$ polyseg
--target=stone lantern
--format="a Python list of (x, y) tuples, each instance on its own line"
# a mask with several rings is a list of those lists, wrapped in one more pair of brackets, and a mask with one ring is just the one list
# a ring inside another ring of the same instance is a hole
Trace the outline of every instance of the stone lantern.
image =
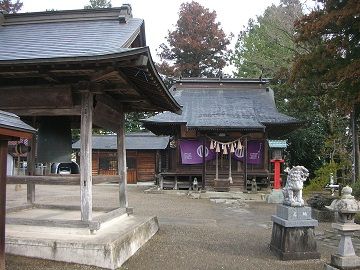
[(356, 231), (360, 230), (360, 225), (354, 224), (354, 218), (356, 213), (360, 212), (360, 207), (359, 202), (354, 199), (354, 196), (351, 195), (352, 191), (352, 187), (347, 186), (342, 189), (342, 194), (341, 198), (333, 201), (330, 206), (327, 206), (328, 209), (337, 213), (337, 223), (333, 223), (332, 227), (337, 230), (341, 237), (337, 252), (335, 255), (331, 255), (331, 265), (325, 265), (325, 269), (329, 270), (342, 269), (360, 269), (360, 259), (355, 253), (351, 238), (352, 234)]

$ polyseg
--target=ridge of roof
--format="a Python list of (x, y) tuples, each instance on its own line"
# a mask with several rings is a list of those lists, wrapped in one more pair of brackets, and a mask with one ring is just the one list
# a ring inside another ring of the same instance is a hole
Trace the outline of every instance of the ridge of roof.
[(4, 15), (5, 20), (3, 26), (13, 25), (28, 24), (44, 23), (55, 22), (86, 21), (101, 20), (118, 20), (120, 15), (121, 7), (115, 7), (117, 8), (81, 9), (71, 10), (51, 11), (31, 12), (27, 13), (5, 14)]
[(225, 83), (248, 84), (246, 83), (255, 84), (267, 84), (269, 83), (269, 79), (265, 78), (257, 78), (259, 79), (253, 78), (255, 79), (249, 78), (251, 79), (243, 78), (225, 78), (221, 77), (211, 78), (204, 78), (191, 77), (187, 78), (180, 78), (176, 80), (176, 83), (197, 83), (201, 84), (206, 83)]

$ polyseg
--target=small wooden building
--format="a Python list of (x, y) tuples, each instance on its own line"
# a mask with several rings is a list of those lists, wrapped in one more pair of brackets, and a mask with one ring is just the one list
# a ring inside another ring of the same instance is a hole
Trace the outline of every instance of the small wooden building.
[[(154, 181), (156, 176), (161, 170), (162, 165), (161, 158), (165, 156), (165, 150), (169, 143), (169, 136), (156, 136), (155, 134), (148, 132), (141, 132), (137, 133), (129, 133), (125, 135), (126, 162), (127, 166), (127, 183), (133, 184), (139, 182)], [(93, 135), (92, 140), (92, 171), (93, 175), (117, 175), (117, 150), (116, 135)], [(73, 148), (77, 155), (77, 160), (79, 159), (80, 141), (73, 144)]]
[(20, 120), (20, 118), (13, 114), (2, 111), (0, 111), (0, 270), (5, 270), (5, 226), (6, 204), (6, 189), (7, 167), (8, 141), (14, 140), (18, 140), (21, 138), (31, 138), (35, 132), (35, 129), (34, 129), (25, 123)]
[(169, 155), (169, 171), (162, 173), (164, 183), (176, 188), (188, 187), (195, 179), (205, 187), (213, 187), (219, 190), (229, 190), (230, 187), (243, 189), (247, 183), (255, 179), (258, 184), (268, 185), (271, 179), (269, 156), (268, 139), (283, 138), (285, 134), (299, 127), (301, 123), (296, 119), (278, 112), (275, 104), (274, 93), (269, 87), (266, 81), (260, 80), (214, 78), (210, 79), (199, 78), (179, 79), (170, 90), (174, 97), (183, 107), (183, 115), (177, 115), (169, 112), (161, 113), (153, 117), (143, 120), (144, 126), (157, 135), (171, 135), (174, 139), (170, 142)]

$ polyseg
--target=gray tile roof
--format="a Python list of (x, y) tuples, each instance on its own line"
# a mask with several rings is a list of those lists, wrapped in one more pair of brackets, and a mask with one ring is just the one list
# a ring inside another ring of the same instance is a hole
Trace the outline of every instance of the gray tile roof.
[(241, 82), (237, 82), (239, 87), (234, 87), (235, 80), (227, 80), (232, 83), (232, 87), (227, 87), (224, 79), (224, 85), (213, 87), (209, 84), (205, 87), (200, 87), (195, 83), (188, 86), (185, 84), (171, 92), (179, 104), (183, 106), (183, 111), (182, 115), (178, 115), (168, 112), (161, 113), (153, 117), (143, 120), (146, 127), (153, 125), (161, 125), (179, 123), (186, 123), (187, 128), (210, 129), (235, 129), (264, 130), (268, 125), (277, 124), (283, 124), (300, 123), (297, 119), (285, 115), (277, 111), (274, 99), (274, 92), (270, 89), (265, 87), (259, 87), (259, 83)]
[(16, 130), (23, 131), (31, 133), (35, 133), (36, 131), (35, 129), (25, 123), (16, 115), (12, 113), (5, 112), (0, 110), (0, 127), (5, 128)]
[[(165, 149), (169, 142), (169, 136), (157, 136), (152, 133), (127, 133), (125, 139), (125, 148), (128, 150), (158, 150)], [(113, 150), (117, 149), (117, 135), (101, 135), (97, 136), (93, 135), (92, 140), (92, 148), (99, 150)], [(78, 141), (73, 144), (72, 149), (80, 149), (80, 141)]]
[(83, 10), (33, 13), (25, 14), (13, 14), (5, 15), (5, 22), (0, 28), (0, 42), (1, 46), (0, 55), (0, 61), (53, 58), (90, 56), (94, 56), (117, 53), (127, 51), (129, 46), (139, 33), (144, 22), (143, 19), (129, 18), (127, 23), (119, 23), (118, 17), (120, 10), (118, 9), (103, 10)]

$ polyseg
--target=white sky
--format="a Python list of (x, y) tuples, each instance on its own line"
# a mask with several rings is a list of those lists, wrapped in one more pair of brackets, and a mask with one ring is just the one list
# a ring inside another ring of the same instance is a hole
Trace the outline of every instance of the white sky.
[[(125, 3), (131, 4), (134, 17), (145, 19), (145, 25), (147, 45), (150, 47), (154, 60), (157, 61), (156, 50), (161, 43), (165, 42), (165, 36), (167, 36), (168, 30), (173, 28), (178, 18), (178, 11), (182, 2), (188, 2), (185, 0), (112, 0), (113, 7), (118, 7)], [(229, 35), (231, 31), (235, 36), (230, 47), (232, 50), (238, 34), (247, 23), (249, 19), (262, 14), (266, 7), (272, 4), (279, 4), (279, 0), (197, 0), (197, 2), (210, 10), (215, 10), (217, 14), (217, 19), (221, 24), (224, 31)], [(27, 12), (44, 11), (47, 9), (64, 10), (73, 9), (81, 9), (90, 2), (87, 0), (22, 0), (24, 6), (20, 12)]]

